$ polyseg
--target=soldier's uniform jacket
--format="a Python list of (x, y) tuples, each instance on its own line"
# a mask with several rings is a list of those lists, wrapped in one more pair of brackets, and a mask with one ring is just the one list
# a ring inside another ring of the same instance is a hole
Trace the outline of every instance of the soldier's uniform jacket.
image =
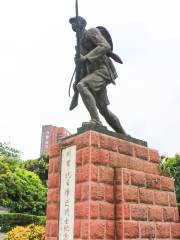
[[(92, 28), (88, 30), (85, 30), (81, 38), (81, 47), (80, 51), (83, 56), (86, 56), (87, 59), (81, 69), (81, 79), (87, 81), (89, 81), (90, 85), (90, 88), (95, 92), (100, 90), (108, 84), (110, 83), (114, 83), (114, 81), (117, 77), (117, 73), (113, 64), (111, 60), (107, 55), (107, 53), (111, 51), (111, 48), (109, 44), (106, 40), (102, 35), (98, 28)], [(92, 81), (92, 86), (91, 84)]]

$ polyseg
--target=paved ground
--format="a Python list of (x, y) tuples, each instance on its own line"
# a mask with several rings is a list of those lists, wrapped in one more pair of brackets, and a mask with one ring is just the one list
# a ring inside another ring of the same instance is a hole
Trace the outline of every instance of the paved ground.
[(3, 240), (5, 235), (4, 233), (0, 233), (0, 240)]

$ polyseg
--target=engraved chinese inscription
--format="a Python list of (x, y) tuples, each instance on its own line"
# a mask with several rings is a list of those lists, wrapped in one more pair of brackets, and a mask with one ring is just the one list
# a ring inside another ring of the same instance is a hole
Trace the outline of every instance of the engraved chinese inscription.
[(74, 213), (75, 183), (75, 172), (76, 152), (76, 146), (72, 146), (65, 149), (63, 149), (62, 154), (61, 177), (61, 184), (60, 205), (60, 211), (59, 232), (59, 240), (72, 240), (74, 239), (73, 235), (74, 229)]

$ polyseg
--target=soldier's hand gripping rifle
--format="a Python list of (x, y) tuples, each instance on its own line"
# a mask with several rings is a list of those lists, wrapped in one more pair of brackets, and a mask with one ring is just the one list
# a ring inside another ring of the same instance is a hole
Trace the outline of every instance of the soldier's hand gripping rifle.
[(73, 110), (78, 104), (78, 101), (79, 93), (76, 87), (78, 83), (80, 80), (80, 70), (81, 72), (80, 65), (80, 27), (78, 11), (78, 0), (76, 0), (76, 7), (75, 5), (76, 9), (76, 42), (77, 40), (76, 49), (76, 54), (75, 58), (76, 62), (75, 60), (76, 65), (75, 72), (75, 81), (73, 87), (74, 85), (74, 94), (72, 99), (71, 102), (69, 110)]

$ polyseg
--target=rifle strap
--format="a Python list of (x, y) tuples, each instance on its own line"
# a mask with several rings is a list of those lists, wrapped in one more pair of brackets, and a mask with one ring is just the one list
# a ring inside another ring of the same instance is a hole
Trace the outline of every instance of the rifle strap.
[(76, 67), (72, 75), (69, 86), (68, 92), (69, 98), (70, 96), (70, 92), (73, 79), (75, 75), (76, 69)]

